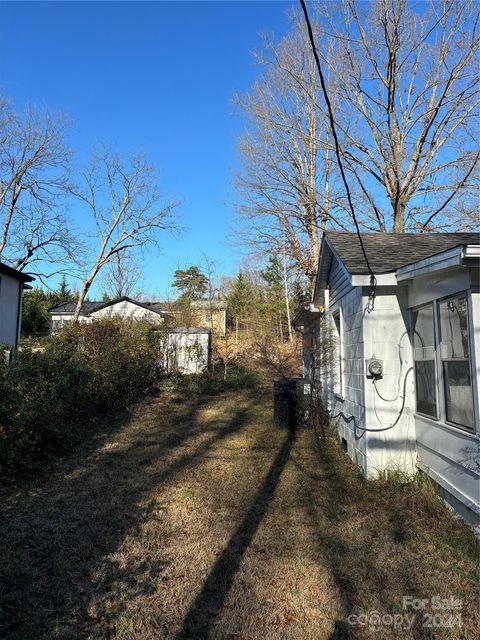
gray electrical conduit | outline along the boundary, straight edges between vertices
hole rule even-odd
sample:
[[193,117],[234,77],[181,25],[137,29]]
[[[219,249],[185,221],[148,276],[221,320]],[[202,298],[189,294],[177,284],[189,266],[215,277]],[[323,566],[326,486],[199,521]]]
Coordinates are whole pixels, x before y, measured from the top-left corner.
[[413,371],[413,367],[410,367],[405,374],[403,388],[403,392],[402,405],[400,409],[399,413],[397,417],[393,423],[387,427],[377,428],[371,428],[361,427],[356,424],[356,417],[352,415],[347,417],[343,412],[339,411],[336,415],[332,416],[327,414],[330,420],[333,420],[341,416],[345,422],[348,423],[354,421],[355,438],[358,439],[362,436],[356,436],[356,431],[359,430],[363,432],[383,432],[391,429],[396,426],[402,415],[405,406],[406,384],[407,378],[409,373]]
[[[347,423],[354,421],[354,426],[355,438],[359,439],[361,435],[357,437],[357,430],[364,432],[384,432],[396,426],[402,416],[405,405],[406,386],[407,378],[410,372],[414,370],[411,366],[406,372],[404,378],[402,404],[398,416],[392,424],[387,427],[375,428],[359,427],[356,422],[356,417],[352,415],[348,416],[341,411],[332,417],[327,413],[330,420],[333,420],[340,417]],[[409,330],[405,330],[401,335],[398,342],[398,348],[400,363],[400,372],[397,384],[397,394],[395,398],[391,399],[386,399],[381,395],[376,386],[376,380],[373,378],[373,383],[377,394],[384,402],[393,402],[398,399],[400,390],[400,384],[401,368],[403,365],[403,360],[401,356],[401,342],[404,336],[409,333]],[[414,330],[414,332],[421,340],[423,347],[425,347],[422,336],[418,332]]]

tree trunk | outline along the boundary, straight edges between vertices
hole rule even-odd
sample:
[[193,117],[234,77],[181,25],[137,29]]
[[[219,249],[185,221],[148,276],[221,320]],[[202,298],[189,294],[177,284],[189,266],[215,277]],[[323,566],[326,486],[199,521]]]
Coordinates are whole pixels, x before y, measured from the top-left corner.
[[238,359],[238,341],[239,323],[238,318],[236,318],[235,321],[235,358]]
[[287,276],[286,261],[286,252],[284,251],[283,259],[284,273],[284,279],[285,299],[286,309],[287,323],[289,338],[289,342],[293,345],[293,336],[291,322],[290,312],[289,297]]
[[73,322],[78,322],[78,320],[81,310],[83,304],[89,289],[93,280],[94,279],[90,279],[84,281],[81,288],[78,300],[76,306],[73,318]]
[[405,214],[406,204],[403,200],[398,200],[394,207],[394,211],[393,232],[398,233],[405,233]]

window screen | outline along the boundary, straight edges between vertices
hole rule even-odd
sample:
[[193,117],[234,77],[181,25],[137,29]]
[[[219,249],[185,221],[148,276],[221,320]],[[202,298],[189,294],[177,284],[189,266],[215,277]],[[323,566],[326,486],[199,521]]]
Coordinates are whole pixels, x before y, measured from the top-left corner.
[[447,421],[472,429],[474,428],[473,394],[470,370],[470,361],[467,312],[467,303],[466,294],[439,302],[440,334],[440,355],[443,371],[446,417]]
[[335,356],[335,370],[336,374],[334,384],[335,392],[341,394],[342,392],[342,347],[341,324],[340,315],[341,314],[337,313],[333,316],[336,351]]
[[413,311],[413,347],[415,374],[416,402],[417,412],[436,418],[438,417],[436,392],[435,340],[433,303]]

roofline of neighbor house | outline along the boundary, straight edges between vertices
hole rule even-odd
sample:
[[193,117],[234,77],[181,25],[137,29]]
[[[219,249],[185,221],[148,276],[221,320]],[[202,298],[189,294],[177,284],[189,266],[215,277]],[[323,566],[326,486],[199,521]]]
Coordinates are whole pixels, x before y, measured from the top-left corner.
[[[163,311],[153,309],[146,304],[123,295],[122,297],[103,302],[99,302],[97,307],[94,310],[87,314],[80,312],[81,316],[88,317],[101,310],[118,303],[126,301],[158,315],[163,316],[168,314]],[[65,303],[60,301],[48,309],[49,313],[57,315],[74,315],[75,311],[62,311],[57,309],[57,307]]]

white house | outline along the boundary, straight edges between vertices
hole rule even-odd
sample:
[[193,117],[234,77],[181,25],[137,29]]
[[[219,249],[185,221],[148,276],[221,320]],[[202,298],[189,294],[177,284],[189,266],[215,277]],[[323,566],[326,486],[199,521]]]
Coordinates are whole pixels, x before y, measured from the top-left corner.
[[[79,321],[84,322],[90,322],[94,320],[109,317],[120,317],[126,319],[145,320],[155,324],[162,323],[166,316],[165,312],[159,306],[148,303],[143,303],[124,296],[124,297],[105,302],[84,302],[80,311]],[[59,331],[68,323],[72,321],[77,303],[73,301],[71,302],[61,302],[50,307],[52,333]]]
[[478,527],[480,512],[480,410],[479,406],[480,354],[480,235],[475,233],[429,234],[362,234],[367,256],[377,281],[372,310],[368,310],[370,278],[357,236],[353,233],[327,232],[322,242],[313,304],[297,315],[296,326],[303,332],[304,372],[327,410],[345,448],[368,478],[385,469],[400,469],[410,472],[418,468],[428,473],[440,488],[444,499],[469,522]]
[[10,267],[0,262],[0,344],[5,344],[15,347],[17,346],[20,338],[22,305],[23,290],[30,286],[26,283],[33,281],[33,277]]

